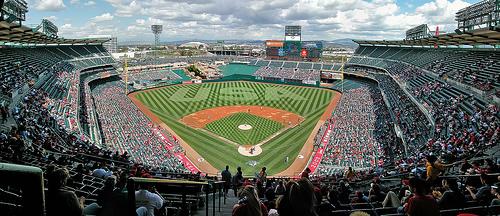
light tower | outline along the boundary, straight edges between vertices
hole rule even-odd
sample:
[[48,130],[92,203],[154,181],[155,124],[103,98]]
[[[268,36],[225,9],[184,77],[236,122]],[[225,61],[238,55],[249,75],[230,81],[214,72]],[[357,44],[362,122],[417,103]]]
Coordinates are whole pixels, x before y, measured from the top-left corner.
[[161,25],[153,25],[152,24],[151,29],[155,37],[155,41],[153,49],[154,49],[154,56],[156,62],[157,60],[157,48],[160,42],[160,36],[162,32],[163,28],[163,26]]

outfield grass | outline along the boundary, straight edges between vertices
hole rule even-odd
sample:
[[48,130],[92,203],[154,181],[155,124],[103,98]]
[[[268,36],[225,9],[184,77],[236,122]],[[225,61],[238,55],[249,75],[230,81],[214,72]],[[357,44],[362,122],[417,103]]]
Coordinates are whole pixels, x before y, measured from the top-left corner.
[[[277,132],[284,127],[281,123],[246,113],[237,113],[212,122],[206,125],[206,129],[220,136],[242,145],[254,145],[259,143],[273,134]],[[248,124],[252,126],[252,129],[248,130],[242,130],[237,127],[243,124]]]
[[[208,83],[193,85],[179,85],[166,87],[138,93],[136,97],[154,113],[210,163],[218,169],[223,169],[227,165],[234,167],[241,166],[245,175],[252,175],[263,166],[267,166],[269,174],[275,174],[287,168],[292,163],[284,164],[285,157],[295,158],[333,97],[334,92],[322,89],[249,82],[222,82],[220,83]],[[247,157],[239,154],[236,146],[219,139],[204,131],[191,128],[178,121],[184,116],[205,109],[222,106],[230,106],[232,105],[244,105],[267,106],[292,112],[302,116],[306,119],[298,126],[284,132],[262,145],[263,153],[253,157]],[[256,167],[249,166],[247,162],[253,160],[259,162]]]

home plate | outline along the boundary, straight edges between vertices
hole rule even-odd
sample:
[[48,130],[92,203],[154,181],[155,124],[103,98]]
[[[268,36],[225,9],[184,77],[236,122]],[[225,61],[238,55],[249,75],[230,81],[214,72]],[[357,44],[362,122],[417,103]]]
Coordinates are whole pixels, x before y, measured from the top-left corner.
[[238,151],[241,155],[247,156],[249,157],[256,156],[262,153],[262,151],[261,147],[257,145],[255,146],[247,145],[245,146],[241,145],[243,146],[239,146]]

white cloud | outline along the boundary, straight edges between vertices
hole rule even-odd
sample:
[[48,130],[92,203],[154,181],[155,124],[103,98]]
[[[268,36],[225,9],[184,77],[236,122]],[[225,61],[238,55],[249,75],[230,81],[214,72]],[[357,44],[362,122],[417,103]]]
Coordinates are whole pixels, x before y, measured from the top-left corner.
[[[152,36],[150,29],[150,24],[163,24],[165,30],[161,38],[195,39],[281,39],[284,26],[290,24],[299,24],[303,26],[303,39],[308,40],[345,38],[368,39],[403,39],[405,30],[418,25],[426,23],[433,29],[437,26],[448,31],[453,31],[456,24],[454,17],[457,10],[470,5],[462,0],[430,0],[431,2],[421,5],[413,5],[409,12],[406,6],[411,3],[391,0],[265,0],[167,0],[104,0],[114,8],[114,13],[106,13],[90,19],[88,24],[77,29],[94,30],[103,30],[102,23],[108,20],[107,24],[113,24],[110,29],[115,29],[119,22],[120,29],[126,29],[113,33],[120,37],[141,40],[149,40]],[[131,22],[127,23],[123,22],[119,17],[131,17]]]
[[415,13],[418,14],[422,14],[426,18],[426,22],[432,24],[435,26],[439,25],[442,29],[444,27],[448,31],[452,31],[456,28],[455,13],[459,10],[466,7],[471,4],[461,0],[446,1],[448,0],[435,0],[435,1],[427,3],[421,6],[417,7]]
[[34,7],[38,10],[43,11],[58,11],[62,10],[67,7],[64,4],[63,0],[37,0],[35,3],[36,6]]
[[91,6],[96,5],[96,2],[91,0],[92,1],[87,1],[87,2],[83,4],[86,6]]
[[49,17],[45,17],[43,18],[53,22],[57,21],[58,18],[55,16],[47,16]]
[[104,14],[97,16],[91,19],[92,21],[96,22],[100,22],[109,21],[113,20],[114,16],[113,16],[109,13],[104,13]]
[[79,0],[70,0],[70,4],[78,4],[79,2]]

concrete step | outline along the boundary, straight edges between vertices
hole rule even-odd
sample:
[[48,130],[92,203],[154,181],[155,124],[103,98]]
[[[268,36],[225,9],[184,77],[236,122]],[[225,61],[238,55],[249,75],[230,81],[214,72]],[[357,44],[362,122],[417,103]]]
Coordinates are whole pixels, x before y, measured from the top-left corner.
[[208,215],[211,216],[230,216],[232,215],[232,210],[233,206],[237,203],[238,199],[238,198],[234,196],[234,194],[233,190],[229,190],[229,192],[226,198],[226,200],[225,205],[222,197],[221,199],[220,212],[219,210],[218,197],[216,197],[215,214],[215,215],[213,213],[213,205],[212,196],[210,196],[209,204],[193,213],[194,216],[206,216],[206,209],[208,205]]

